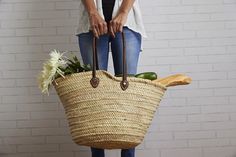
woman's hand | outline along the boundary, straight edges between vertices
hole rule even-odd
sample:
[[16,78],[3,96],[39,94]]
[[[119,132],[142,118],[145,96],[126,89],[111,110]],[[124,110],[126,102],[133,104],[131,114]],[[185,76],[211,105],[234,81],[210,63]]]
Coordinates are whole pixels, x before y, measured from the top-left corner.
[[128,14],[133,5],[135,0],[123,0],[118,12],[118,14],[110,21],[109,26],[109,34],[113,36],[114,37],[115,37],[115,33],[117,32],[121,32],[123,31],[123,27],[127,20]]
[[100,16],[98,12],[93,12],[95,13],[91,13],[90,12],[89,17],[91,28],[93,33],[96,38],[99,38],[99,36],[107,33],[108,32],[107,28],[107,24],[105,20]]
[[99,38],[99,36],[107,33],[107,24],[104,19],[100,16],[95,5],[94,0],[82,0],[83,3],[88,13],[89,17],[90,25],[93,33],[96,38]]
[[127,20],[128,12],[120,12],[110,21],[109,26],[109,33],[113,38],[115,37],[115,33],[117,32],[121,32],[123,31],[123,27]]

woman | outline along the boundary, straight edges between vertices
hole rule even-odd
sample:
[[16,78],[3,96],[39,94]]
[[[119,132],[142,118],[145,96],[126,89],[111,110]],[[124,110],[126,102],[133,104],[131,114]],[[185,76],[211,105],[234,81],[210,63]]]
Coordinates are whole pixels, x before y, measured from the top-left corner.
[[[147,37],[143,24],[138,0],[79,0],[79,25],[77,31],[77,33],[81,55],[84,64],[88,64],[92,65],[92,55],[93,51],[92,47],[93,37],[94,35],[97,39],[97,48],[98,68],[102,70],[107,70],[108,62],[109,47],[109,43],[111,43],[111,46],[115,75],[119,75],[122,74],[122,39],[121,32],[123,31],[125,35],[126,43],[126,49],[127,71],[128,74],[136,74],[138,61],[140,52],[142,48],[141,43],[142,37]],[[135,148],[130,149],[122,149],[121,153],[121,157],[134,157]],[[104,149],[91,148],[92,153],[92,157],[104,157]]]

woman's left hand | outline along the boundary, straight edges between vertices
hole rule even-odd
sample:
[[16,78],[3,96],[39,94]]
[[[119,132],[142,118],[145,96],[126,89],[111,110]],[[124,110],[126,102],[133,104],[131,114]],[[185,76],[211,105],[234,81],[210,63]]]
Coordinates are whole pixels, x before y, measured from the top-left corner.
[[113,39],[115,37],[115,33],[120,32],[124,31],[123,30],[123,27],[127,20],[128,13],[124,12],[121,12],[119,13],[109,22],[108,27],[108,31],[111,36],[112,34]]

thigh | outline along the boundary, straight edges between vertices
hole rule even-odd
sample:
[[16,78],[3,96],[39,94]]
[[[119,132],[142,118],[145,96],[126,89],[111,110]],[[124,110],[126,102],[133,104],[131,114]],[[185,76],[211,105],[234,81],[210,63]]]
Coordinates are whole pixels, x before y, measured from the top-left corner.
[[[79,46],[82,59],[84,64],[90,64],[92,68],[93,62],[93,35],[91,31],[87,33],[82,33],[78,35]],[[104,36],[100,36],[98,40],[97,38],[97,50],[98,66],[100,70],[107,70],[108,62],[108,57],[109,45],[108,43],[109,39],[108,35],[102,35]]]
[[[132,30],[127,27],[124,27],[123,30],[125,37],[126,52],[127,68],[127,73],[130,74],[135,74],[137,73],[137,69],[138,61],[141,49],[141,35],[138,33]],[[118,33],[116,33],[116,37],[115,38],[111,40],[111,46],[113,59],[113,63],[115,72],[115,75],[122,74],[122,65],[123,57],[122,53],[123,49],[122,44],[122,36],[120,32]]]

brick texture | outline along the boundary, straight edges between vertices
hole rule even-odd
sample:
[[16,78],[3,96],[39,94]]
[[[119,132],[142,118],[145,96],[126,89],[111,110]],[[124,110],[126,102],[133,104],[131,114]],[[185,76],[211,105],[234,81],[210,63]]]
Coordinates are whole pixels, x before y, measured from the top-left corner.
[[[182,86],[169,88],[156,113],[144,141],[136,149],[136,157],[236,157],[236,47],[236,0],[140,0],[143,17],[148,36],[143,42],[144,49],[140,57],[138,72],[155,71],[161,77],[177,73],[185,73],[193,78],[193,83],[188,86]],[[49,97],[40,93],[36,83],[36,75],[41,69],[42,63],[48,56],[49,51],[55,48],[62,51],[66,50],[76,52],[80,58],[79,50],[75,33],[78,22],[77,16],[78,12],[78,2],[74,0],[0,0],[0,157],[89,157],[91,153],[88,147],[78,146],[72,142],[63,108],[53,88]],[[120,157],[120,150],[106,150],[106,155],[110,157]],[[109,71],[113,72],[111,56],[109,56]]]

